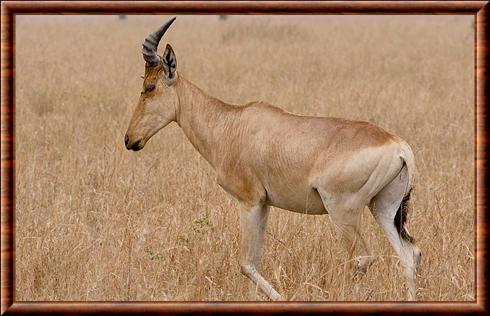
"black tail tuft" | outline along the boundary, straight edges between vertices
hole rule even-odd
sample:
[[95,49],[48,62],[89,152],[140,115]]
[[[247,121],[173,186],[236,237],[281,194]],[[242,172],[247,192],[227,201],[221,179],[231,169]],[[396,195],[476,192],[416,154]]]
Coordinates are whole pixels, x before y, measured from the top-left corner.
[[398,209],[394,219],[394,224],[399,234],[404,240],[409,242],[412,243],[414,242],[414,238],[410,236],[406,230],[405,231],[404,225],[406,221],[408,213],[408,204],[410,197],[411,193],[411,189],[408,194],[404,197]]

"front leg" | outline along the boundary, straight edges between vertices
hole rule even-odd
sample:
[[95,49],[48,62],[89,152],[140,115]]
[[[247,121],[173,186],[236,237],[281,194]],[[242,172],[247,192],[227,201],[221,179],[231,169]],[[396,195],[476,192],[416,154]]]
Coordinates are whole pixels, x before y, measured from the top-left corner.
[[269,211],[269,207],[261,204],[250,208],[245,207],[241,210],[240,217],[241,242],[240,247],[240,260],[241,272],[253,282],[254,288],[257,286],[259,288],[272,300],[282,300],[282,298],[276,290],[261,275],[258,270],[260,266],[264,237]]

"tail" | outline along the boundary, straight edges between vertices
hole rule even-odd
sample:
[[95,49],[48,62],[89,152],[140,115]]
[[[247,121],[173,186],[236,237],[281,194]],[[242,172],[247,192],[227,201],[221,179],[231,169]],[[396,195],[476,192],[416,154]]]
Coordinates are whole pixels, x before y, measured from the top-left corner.
[[412,243],[415,241],[413,237],[410,236],[408,232],[404,226],[407,218],[409,207],[409,202],[413,185],[414,178],[415,172],[415,163],[413,153],[410,147],[406,142],[402,142],[402,151],[400,157],[403,161],[403,165],[402,170],[407,167],[408,179],[406,192],[404,197],[398,209],[394,219],[394,224],[401,238],[408,242]]
[[411,193],[411,189],[406,196],[403,199],[398,209],[394,219],[394,224],[397,230],[400,237],[406,241],[412,243],[415,241],[413,237],[409,235],[409,234],[404,225],[406,221],[408,213],[408,205]]

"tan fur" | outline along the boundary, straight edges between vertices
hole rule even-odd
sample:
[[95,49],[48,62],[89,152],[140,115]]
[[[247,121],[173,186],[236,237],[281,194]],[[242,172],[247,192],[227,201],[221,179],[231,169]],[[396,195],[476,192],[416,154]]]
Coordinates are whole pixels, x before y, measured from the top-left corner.
[[[259,264],[265,226],[269,205],[297,212],[311,214],[329,214],[336,229],[343,238],[350,256],[357,252],[360,257],[356,271],[364,271],[369,264],[369,252],[357,229],[360,224],[360,213],[381,190],[394,181],[404,166],[408,166],[408,179],[399,185],[407,187],[403,195],[411,188],[414,170],[413,155],[407,143],[382,129],[367,122],[354,121],[337,118],[301,116],[289,113],[271,105],[261,102],[253,102],[243,106],[228,104],[208,95],[181,76],[169,86],[164,82],[161,66],[146,68],[144,86],[157,85],[153,91],[143,92],[128,129],[129,147],[140,139],[141,149],[153,134],[172,121],[176,121],[194,147],[216,170],[218,184],[238,200],[243,206],[241,225],[242,229],[242,272],[248,277],[272,299],[283,299],[257,271]],[[409,288],[408,299],[414,299],[415,293],[414,277],[406,275]],[[411,257],[407,255],[402,264],[413,272]],[[408,245],[404,248],[406,253],[417,252]],[[379,214],[386,212],[391,216],[392,210],[379,210]],[[393,247],[402,247],[401,243],[395,243]]]
[[[250,103],[244,106],[235,106],[227,104],[207,95],[181,76],[175,87],[180,100],[180,114],[177,121],[192,144],[217,171],[219,184],[239,200],[250,205],[255,205],[262,200],[267,200],[268,204],[295,211],[308,211],[306,195],[310,195],[310,211],[314,213],[324,213],[324,208],[320,198],[315,190],[319,177],[326,168],[332,174],[336,173],[331,168],[338,161],[342,162],[352,155],[365,148],[389,148],[396,152],[397,139],[383,130],[366,122],[349,121],[344,119],[311,117],[294,115],[262,102]],[[354,192],[358,190],[360,184],[366,182],[377,161],[368,161],[372,164],[363,166],[351,179],[341,178],[335,181],[349,182],[349,189]],[[331,187],[338,187],[337,183],[332,183]]]

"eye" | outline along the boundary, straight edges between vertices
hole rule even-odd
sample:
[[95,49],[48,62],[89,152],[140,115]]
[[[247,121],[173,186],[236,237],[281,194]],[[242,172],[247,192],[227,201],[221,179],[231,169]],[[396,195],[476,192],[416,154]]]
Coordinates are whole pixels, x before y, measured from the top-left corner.
[[145,84],[144,89],[145,94],[146,92],[150,92],[154,90],[155,89],[155,85],[153,84],[148,84],[150,85],[146,85]]

